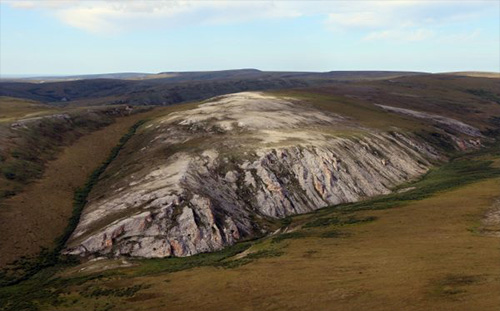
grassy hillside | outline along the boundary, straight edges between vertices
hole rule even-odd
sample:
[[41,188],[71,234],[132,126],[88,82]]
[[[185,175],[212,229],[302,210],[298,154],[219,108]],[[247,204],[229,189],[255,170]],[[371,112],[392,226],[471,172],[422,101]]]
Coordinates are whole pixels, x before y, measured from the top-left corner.
[[60,110],[58,108],[38,102],[30,100],[8,97],[0,97],[0,124],[10,123],[18,119],[32,117],[36,117],[52,113],[56,113]]
[[114,122],[115,118],[138,112],[147,108],[128,110],[124,106],[116,107],[104,107],[63,109],[49,106],[34,102],[2,97],[0,101],[0,113],[3,117],[0,123],[0,207],[3,199],[18,192],[27,184],[33,180],[41,177],[43,173],[45,164],[50,160],[55,158],[61,147],[70,145],[80,137]]
[[69,118],[61,119],[49,115],[41,119],[18,119],[16,122],[24,125],[15,127],[10,124],[4,124],[0,128],[2,142],[0,169],[2,173],[0,177],[0,236],[7,237],[0,240],[0,265],[4,265],[23,255],[33,255],[40,251],[41,247],[51,247],[54,239],[60,235],[65,227],[72,210],[73,191],[83,184],[92,170],[96,168],[105,158],[120,138],[132,124],[145,117],[144,112],[130,114],[119,107],[107,107],[82,110],[57,110],[68,114]]
[[499,289],[499,278],[497,239],[486,235],[482,220],[486,211],[494,207],[500,184],[500,154],[497,148],[459,158],[429,174],[421,180],[408,186],[412,190],[376,200],[324,209],[317,212],[284,220],[281,225],[285,233],[238,245],[221,252],[184,258],[137,260],[95,261],[72,267],[62,266],[46,269],[30,280],[14,286],[0,288],[0,299],[4,310],[132,310],[184,310],[188,304],[192,310],[231,310],[235,308],[267,310],[283,309],[298,310],[315,310],[328,308],[333,305],[342,310],[384,310],[391,309],[414,310],[444,309],[463,310],[494,310],[500,301],[490,292]]
[[[475,126],[485,131],[492,130],[498,127],[498,119],[500,115],[500,79],[439,75],[419,75],[421,76],[403,77],[378,81],[363,81],[348,83],[334,84],[291,91],[293,96],[298,95],[310,98],[309,102],[319,102],[322,108],[329,109],[335,109],[345,112],[354,118],[364,118],[369,123],[377,123],[405,128],[394,114],[380,113],[380,109],[373,105],[379,104],[415,110],[450,117]],[[399,116],[399,118],[410,120],[415,119]],[[392,118],[396,118],[395,123],[389,122]],[[283,96],[290,91],[282,91]]]

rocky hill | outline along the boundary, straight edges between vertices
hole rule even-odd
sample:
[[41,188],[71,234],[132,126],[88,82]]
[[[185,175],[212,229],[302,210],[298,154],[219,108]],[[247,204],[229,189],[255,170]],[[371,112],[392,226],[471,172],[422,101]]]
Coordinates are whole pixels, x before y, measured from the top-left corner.
[[[357,119],[342,114],[320,109],[298,98],[263,93],[247,92],[213,98],[193,108],[169,114],[151,121],[142,127],[125,152],[112,164],[91,195],[80,221],[69,242],[65,253],[83,255],[99,255],[152,257],[185,256],[217,250],[236,242],[270,233],[273,229],[273,221],[287,216],[310,212],[325,206],[358,201],[373,196],[390,193],[392,188],[425,174],[432,164],[444,159],[444,153],[440,146],[424,139],[415,131],[368,127]],[[422,130],[443,126],[442,135],[456,148],[478,148],[483,137],[479,129],[458,120],[382,106],[369,108],[374,113],[388,114],[387,110],[395,112],[391,117],[395,125],[401,122]],[[413,119],[405,119],[409,114]]]

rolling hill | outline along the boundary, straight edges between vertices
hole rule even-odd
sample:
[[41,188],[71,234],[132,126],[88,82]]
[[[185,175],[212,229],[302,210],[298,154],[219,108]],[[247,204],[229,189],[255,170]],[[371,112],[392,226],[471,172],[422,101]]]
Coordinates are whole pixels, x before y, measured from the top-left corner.
[[148,75],[143,79],[137,79],[135,75],[117,74],[61,77],[57,77],[58,82],[46,82],[40,83],[40,80],[21,82],[4,81],[0,82],[0,96],[6,96],[29,99],[60,106],[64,106],[70,104],[79,106],[117,104],[146,105],[169,105],[189,101],[206,99],[214,96],[244,91],[252,91],[312,86],[339,81],[349,81],[363,79],[378,79],[408,75],[416,75],[422,73],[404,72],[360,72],[344,71],[319,73],[303,72],[265,72],[254,69],[238,70],[217,71],[209,72],[166,72],[153,75]]

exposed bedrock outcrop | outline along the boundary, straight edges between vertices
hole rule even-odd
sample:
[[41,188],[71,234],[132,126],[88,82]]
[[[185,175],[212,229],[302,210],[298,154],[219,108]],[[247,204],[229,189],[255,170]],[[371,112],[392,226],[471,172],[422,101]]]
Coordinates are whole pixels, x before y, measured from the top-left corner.
[[[153,161],[150,167],[144,165],[109,183],[109,193],[91,198],[68,245],[67,253],[85,255],[95,254],[116,256],[125,255],[147,257],[186,256],[217,250],[241,240],[267,233],[266,219],[275,219],[311,211],[329,205],[357,201],[364,198],[389,193],[391,188],[427,172],[431,162],[439,157],[437,151],[410,134],[379,132],[366,132],[354,135],[327,135],[321,126],[345,123],[346,127],[353,126],[339,116],[318,114],[318,111],[302,110],[288,101],[275,99],[274,105],[263,105],[273,110],[261,114],[262,118],[272,121],[274,112],[275,122],[264,122],[249,115],[253,109],[269,98],[253,93],[244,93],[222,97],[218,103],[218,112],[212,111],[211,116],[221,114],[214,119],[206,119],[207,114],[196,110],[171,115],[143,130],[151,132],[151,139],[144,143],[138,162],[143,162],[147,155],[167,146],[177,146],[165,160]],[[217,127],[217,138],[194,149],[181,149],[179,145],[202,136]],[[290,105],[295,119],[288,123],[281,119],[280,104]],[[213,102],[201,105],[199,109],[214,108]],[[244,94],[246,100],[236,104]],[[299,128],[301,134],[294,133]]]

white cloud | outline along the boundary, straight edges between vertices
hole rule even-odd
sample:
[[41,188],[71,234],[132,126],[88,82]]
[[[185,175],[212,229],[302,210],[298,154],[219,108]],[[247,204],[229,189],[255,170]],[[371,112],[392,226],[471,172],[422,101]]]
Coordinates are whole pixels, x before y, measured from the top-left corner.
[[366,11],[364,12],[359,12],[337,13],[330,13],[327,18],[326,23],[337,28],[367,28],[378,27],[385,24],[386,22],[383,16],[375,12]]
[[36,1],[22,0],[9,0],[11,1],[4,1],[9,4],[13,7],[16,8],[33,9],[37,8],[52,9],[57,9],[70,6],[76,4],[76,0],[40,0]]
[[466,42],[471,45],[487,42],[490,44],[498,45],[498,38],[492,42],[486,38],[488,38],[481,29],[474,29],[476,30],[457,32],[457,33],[442,35],[437,37],[435,40],[442,44],[454,44]]
[[413,10],[422,5],[422,2],[414,1],[352,1],[338,6],[328,16],[325,23],[329,29],[336,31],[342,31],[352,29],[374,29],[388,27],[399,27],[403,24],[408,24],[412,19],[408,19],[408,7]]
[[366,36],[363,39],[367,41],[377,41],[384,40],[400,42],[409,41],[419,41],[426,40],[435,36],[435,32],[428,29],[421,28],[413,30],[414,29],[394,30],[385,30],[381,31],[371,32]]
[[376,1],[218,1],[158,0],[141,1],[111,0],[96,1],[60,0],[43,1],[7,0],[6,4],[19,9],[36,9],[48,12],[66,24],[93,33],[110,33],[148,28],[153,29],[197,25],[238,23],[261,19],[295,18],[302,16],[319,16],[324,19],[324,23],[327,28],[334,31],[344,31],[357,30],[365,32],[365,39],[409,37],[413,40],[421,40],[431,35],[430,27],[444,23],[455,22],[480,16],[479,12],[494,9],[498,10],[498,4],[494,1],[400,1],[396,0]]
[[13,0],[5,2],[15,8],[24,9],[37,9],[46,11],[55,16],[63,22],[71,26],[94,33],[105,33],[130,30],[137,28],[169,28],[173,26],[185,26],[195,24],[201,25],[208,24],[223,24],[243,22],[257,19],[288,18],[298,17],[303,14],[293,5],[289,5],[284,2],[262,1],[205,1],[171,0],[129,1],[121,0],[85,1],[69,0],[35,1]]

